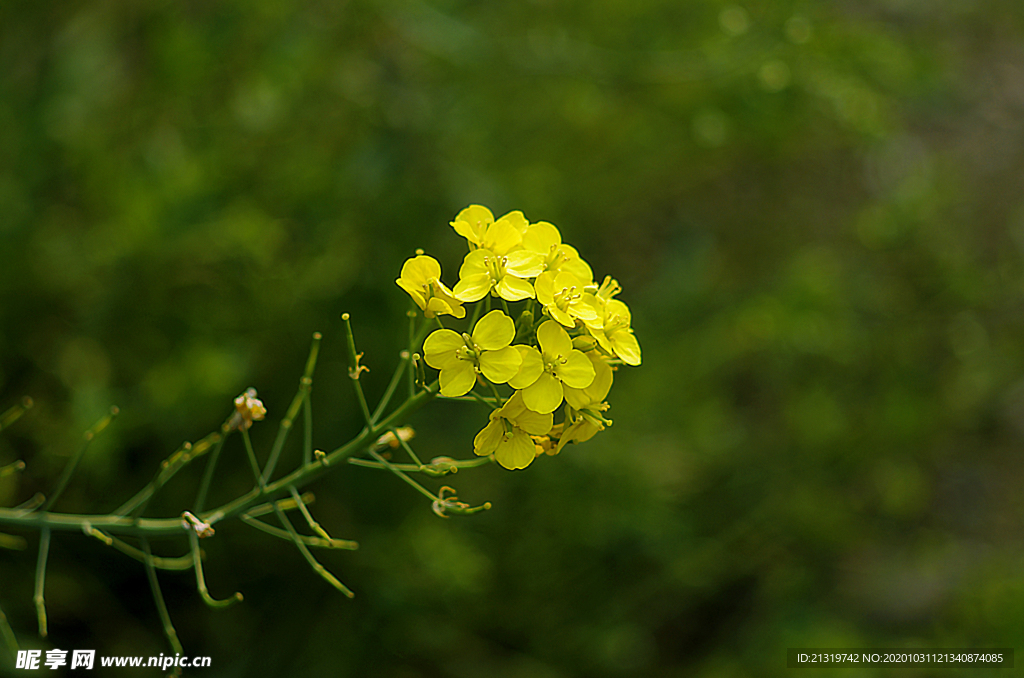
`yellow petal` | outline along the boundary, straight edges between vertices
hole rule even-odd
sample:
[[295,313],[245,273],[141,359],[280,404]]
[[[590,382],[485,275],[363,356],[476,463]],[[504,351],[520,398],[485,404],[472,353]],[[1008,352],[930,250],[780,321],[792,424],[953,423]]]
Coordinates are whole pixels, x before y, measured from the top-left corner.
[[512,421],[516,419],[519,415],[527,409],[522,400],[522,396],[520,391],[515,391],[502,407],[490,416],[499,416]]
[[460,212],[451,224],[458,234],[464,237],[473,244],[479,245],[486,227],[494,221],[493,215],[488,208],[478,205],[471,205]]
[[504,275],[501,279],[495,289],[501,297],[508,301],[519,301],[528,298],[534,297],[534,291],[532,285],[527,281],[508,275]]
[[536,348],[523,345],[517,345],[513,347],[520,353],[522,360],[520,368],[516,375],[508,381],[509,385],[516,389],[523,389],[533,384],[542,373],[544,368],[542,356]]
[[554,305],[544,307],[550,317],[565,327],[570,328],[575,327],[575,320],[570,314]]
[[456,285],[453,291],[455,299],[464,302],[473,302],[478,301],[487,295],[491,288],[492,280],[488,273],[485,273],[462,278]]
[[436,369],[443,369],[450,366],[458,359],[454,351],[466,345],[459,333],[446,329],[438,329],[431,333],[426,339],[423,346],[425,359],[428,365]]
[[557,323],[553,321],[546,321],[537,329],[537,337],[545,362],[552,362],[561,357],[566,356],[573,350],[571,340],[565,330]]
[[553,417],[551,413],[541,414],[526,409],[514,419],[514,424],[518,426],[531,435],[544,435],[551,431],[553,421]]
[[426,303],[426,297],[425,288],[421,285],[410,282],[408,278],[398,278],[395,282],[412,297],[413,301],[422,309],[425,309]]
[[631,324],[631,314],[627,305],[621,301],[616,299],[612,299],[607,301],[605,308],[606,317],[609,319],[614,318],[628,326]]
[[573,409],[580,410],[593,404],[591,399],[587,394],[585,389],[573,388],[563,384],[563,392],[565,400]]
[[510,344],[515,335],[515,328],[514,321],[501,310],[492,310],[479,320],[473,330],[472,335],[473,341],[481,348],[488,350],[495,350],[506,347]]
[[568,355],[564,356],[565,362],[555,365],[555,375],[568,386],[575,388],[584,389],[593,383],[595,376],[595,369],[590,360],[580,350],[572,349]]
[[589,321],[593,321],[598,318],[598,314],[592,302],[595,297],[588,293],[584,293],[582,297],[571,305],[571,314],[585,323]]
[[578,253],[572,246],[563,244],[557,247],[557,251],[561,259],[558,269],[570,273],[579,279],[585,286],[593,283],[593,273],[591,268],[587,262],[580,257]]
[[538,301],[542,304],[546,306],[554,303],[554,297],[555,291],[554,286],[555,274],[551,272],[544,272],[537,276],[534,285]]
[[518,250],[508,254],[505,258],[505,270],[509,273],[520,278],[530,278],[535,277],[544,271],[544,262],[540,255],[534,252],[527,250]]
[[529,226],[529,222],[521,211],[515,210],[501,217],[498,221],[506,222],[513,226],[521,235],[526,231]]
[[504,383],[516,375],[521,364],[521,357],[517,350],[509,346],[495,351],[483,351],[480,355],[479,360],[481,372],[490,381],[494,383]]
[[512,249],[520,244],[521,240],[521,233],[505,218],[502,219],[490,225],[487,229],[483,239],[482,246],[489,249],[497,255],[505,255]]
[[424,313],[425,317],[432,318],[438,315],[452,315],[457,318],[461,318],[465,316],[465,311],[461,304],[453,299],[454,305],[443,299],[438,297],[431,297],[427,303]]
[[493,453],[497,448],[505,431],[504,426],[500,419],[493,419],[474,437],[474,453],[480,456],[486,456]]
[[610,390],[613,380],[613,371],[607,363],[596,350],[587,354],[595,370],[595,376],[594,380],[590,386],[586,387],[585,391],[592,403],[599,403],[605,400]]
[[523,402],[529,409],[541,414],[552,413],[563,401],[563,392],[561,382],[549,373],[544,371],[532,385],[522,390]]
[[630,329],[624,329],[612,333],[609,338],[615,353],[627,364],[633,366],[639,366],[641,363],[641,350],[638,341]]
[[546,257],[549,253],[561,243],[561,237],[559,231],[554,225],[547,222],[540,222],[530,225],[523,236],[523,248],[536,252]]
[[524,431],[518,430],[513,433],[511,439],[503,438],[499,443],[494,457],[502,467],[510,470],[523,469],[530,465],[536,457],[535,447],[531,438]]
[[476,380],[476,372],[473,364],[469,361],[457,360],[455,363],[441,370],[440,377],[440,391],[443,396],[456,397],[464,395],[472,389]]
[[425,255],[418,255],[407,260],[403,265],[401,272],[401,277],[411,282],[423,285],[427,284],[430,280],[440,278],[441,274],[441,268],[439,263],[432,257]]

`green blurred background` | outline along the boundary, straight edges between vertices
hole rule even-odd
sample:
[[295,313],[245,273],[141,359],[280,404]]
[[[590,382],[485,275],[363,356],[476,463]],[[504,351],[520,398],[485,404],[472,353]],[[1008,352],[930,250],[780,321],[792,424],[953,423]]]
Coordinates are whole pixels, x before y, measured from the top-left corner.
[[[113,509],[145,484],[168,452],[217,428],[244,387],[255,385],[275,420],[294,394],[313,331],[325,334],[314,390],[314,446],[331,450],[359,431],[359,414],[347,377],[339,312],[349,311],[370,372],[363,377],[371,397],[382,391],[401,347],[408,299],[392,281],[418,246],[440,260],[452,284],[465,246],[447,222],[470,202],[555,223],[601,276],[618,277],[644,352],[644,366],[620,371],[610,399],[613,429],[519,473],[486,466],[451,478],[462,499],[495,507],[475,517],[439,520],[421,497],[385,472],[345,467],[315,484],[315,513],[333,535],[360,540],[360,551],[322,553],[323,562],[358,593],[349,602],[313,573],[292,546],[237,524],[223,525],[207,543],[207,579],[214,597],[242,590],[247,602],[222,612],[205,609],[189,573],[160,575],[185,651],[213,657],[212,676],[307,675],[513,678],[784,675],[786,647],[1011,647],[1024,636],[1023,474],[1024,328],[1024,4],[994,0],[672,2],[667,0],[493,3],[435,0],[267,2],[9,2],[0,7],[0,410],[30,394],[37,406],[0,439],[0,465],[25,458],[28,471],[0,482],[0,504],[11,506],[51,487],[84,430],[116,403],[123,413],[92,447],[58,509],[100,513]],[[80,535],[58,534],[52,547],[47,585],[50,638],[38,640],[31,601],[36,535],[25,552],[0,551],[0,601],[24,647],[93,648],[106,655],[167,653],[142,566]],[[420,455],[467,457],[482,420],[479,408],[437,402],[413,418]],[[213,498],[228,499],[252,484],[236,438]],[[174,516],[199,480],[199,468],[180,474],[153,513]],[[252,429],[258,450],[267,450],[275,424]],[[177,555],[185,545],[171,541],[157,550]]]

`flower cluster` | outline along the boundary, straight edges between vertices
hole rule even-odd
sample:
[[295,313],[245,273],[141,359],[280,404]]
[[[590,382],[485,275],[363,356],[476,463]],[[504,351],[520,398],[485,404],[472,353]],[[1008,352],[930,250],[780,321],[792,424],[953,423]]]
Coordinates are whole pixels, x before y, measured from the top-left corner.
[[[488,424],[474,438],[474,452],[481,456],[491,455],[506,469],[525,469],[539,454],[557,454],[568,443],[586,441],[612,423],[604,415],[615,369],[622,364],[636,366],[641,364],[641,349],[631,327],[631,314],[626,304],[615,298],[621,288],[610,276],[595,284],[592,269],[573,247],[562,242],[559,230],[548,222],[530,223],[519,210],[496,219],[488,208],[474,204],[460,212],[450,226],[468,242],[469,250],[460,268],[458,281],[451,289],[442,282],[440,263],[421,253],[405,262],[397,282],[425,314],[440,326],[423,341],[423,356],[428,366],[439,370],[440,395],[452,398],[470,396],[492,407]],[[444,327],[440,316],[466,317],[465,304],[480,302],[467,333]],[[515,314],[508,304],[519,303]]]

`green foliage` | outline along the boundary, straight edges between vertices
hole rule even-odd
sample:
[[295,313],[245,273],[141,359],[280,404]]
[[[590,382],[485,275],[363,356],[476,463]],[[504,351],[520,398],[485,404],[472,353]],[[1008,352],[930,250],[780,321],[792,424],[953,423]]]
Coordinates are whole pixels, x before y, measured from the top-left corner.
[[[349,385],[341,309],[356,318],[368,401],[383,393],[406,330],[393,322],[409,303],[393,281],[399,265],[421,246],[453,272],[461,254],[446,222],[471,202],[550,220],[602,271],[614,271],[627,290],[646,369],[618,373],[613,428],[520,475],[480,468],[463,500],[495,507],[469,521],[441,521],[386,474],[354,467],[317,485],[317,520],[361,544],[358,559],[331,552],[322,561],[360,595],[344,600],[284,544],[243,528],[217,531],[205,575],[218,591],[245,590],[246,602],[214,613],[197,604],[190,575],[159,574],[167,606],[186,651],[213,656],[215,671],[270,674],[571,676],[781,674],[788,645],[1013,645],[1024,629],[1019,544],[1024,345],[1020,125],[1021,8],[1006,2],[684,3],[662,1],[574,3],[354,2],[344,3],[4,4],[0,19],[0,411],[31,395],[36,406],[0,435],[0,469],[23,458],[28,468],[0,476],[0,505],[10,506],[52,487],[88,429],[117,403],[122,414],[93,442],[60,501],[68,510],[109,512],[152,479],[154,464],[221,423],[226,399],[255,384],[273,420],[287,410],[310,333],[324,333],[313,404],[318,419],[313,448],[350,438],[363,424]],[[51,640],[132,655],[167,651],[145,571],[90,538],[53,539],[46,596]],[[0,558],[0,602],[22,646],[35,646],[31,555]],[[478,421],[414,418],[422,458],[467,458]],[[201,471],[186,467],[167,494],[201,484]],[[270,449],[275,430],[253,428],[254,449]],[[210,506],[235,495],[231,482],[211,489]],[[181,511],[157,496],[152,511]],[[294,441],[281,459],[300,458]]]

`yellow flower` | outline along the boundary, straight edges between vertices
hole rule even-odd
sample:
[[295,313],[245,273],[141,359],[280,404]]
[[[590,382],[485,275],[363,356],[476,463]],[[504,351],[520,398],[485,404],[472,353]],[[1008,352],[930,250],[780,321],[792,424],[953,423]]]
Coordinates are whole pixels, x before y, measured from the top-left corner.
[[485,249],[500,255],[506,254],[521,244],[523,231],[527,228],[528,222],[520,211],[510,212],[496,221],[488,208],[478,205],[471,205],[460,212],[451,224],[457,233],[467,239],[472,249]]
[[596,375],[591,385],[584,389],[565,388],[565,398],[568,405],[565,422],[557,446],[552,454],[557,454],[567,443],[587,441],[612,423],[601,414],[609,408],[604,401],[611,387],[613,379],[611,369],[597,351],[587,353],[595,369]]
[[471,335],[446,329],[435,330],[424,341],[424,357],[427,364],[440,371],[440,391],[442,395],[452,397],[465,395],[472,389],[479,371],[492,383],[504,383],[517,374],[521,363],[521,356],[515,348],[509,346],[515,335],[514,321],[499,310],[493,310],[477,322]]
[[554,225],[547,222],[537,222],[528,226],[522,237],[522,245],[524,249],[538,253],[544,259],[544,270],[551,272],[566,272],[572,274],[585,285],[591,285],[593,278],[593,273],[589,265],[583,260],[572,246],[562,243],[560,233]]
[[597,304],[597,317],[592,320],[584,320],[588,330],[605,352],[617,356],[625,363],[632,366],[641,365],[641,349],[631,327],[631,314],[625,303],[613,298],[621,289],[614,279],[607,276],[593,298]]
[[566,327],[573,328],[577,318],[583,321],[595,321],[598,313],[594,310],[595,296],[584,290],[584,284],[571,273],[546,271],[538,276],[534,284],[538,300],[550,317]]
[[534,289],[527,279],[537,276],[543,269],[543,264],[537,254],[526,250],[518,250],[505,255],[499,255],[489,249],[477,249],[470,252],[465,258],[460,270],[460,279],[454,289],[455,297],[464,302],[472,302],[480,300],[489,293],[509,301],[518,301],[535,296]]
[[522,364],[517,374],[508,381],[513,388],[522,391],[523,402],[530,410],[543,414],[553,412],[564,400],[564,386],[583,390],[594,382],[595,369],[590,359],[582,352],[573,348],[571,340],[567,333],[558,323],[549,320],[540,325],[537,331],[537,339],[541,349],[525,346],[515,346],[522,359]]
[[551,413],[540,414],[527,408],[524,403],[521,394],[517,391],[501,408],[491,413],[489,422],[477,435],[474,440],[474,452],[481,457],[493,454],[498,463],[505,468],[512,470],[525,468],[537,457],[537,449],[532,436],[544,436],[551,430],[553,418]]
[[567,385],[563,386],[565,401],[573,408],[579,410],[594,406],[602,402],[607,396],[613,381],[613,371],[598,350],[585,353],[594,369],[595,376],[590,385],[581,389],[572,387]]
[[451,290],[440,280],[441,272],[440,264],[430,256],[420,255],[408,259],[402,267],[401,276],[395,282],[406,291],[423,311],[426,318],[432,318],[436,315],[449,314],[461,319],[465,316],[465,311],[460,301],[455,298]]

